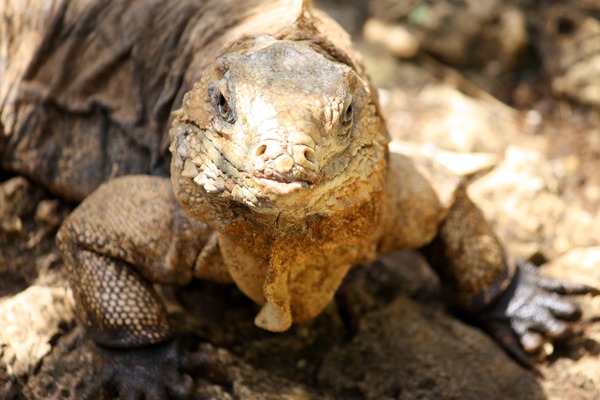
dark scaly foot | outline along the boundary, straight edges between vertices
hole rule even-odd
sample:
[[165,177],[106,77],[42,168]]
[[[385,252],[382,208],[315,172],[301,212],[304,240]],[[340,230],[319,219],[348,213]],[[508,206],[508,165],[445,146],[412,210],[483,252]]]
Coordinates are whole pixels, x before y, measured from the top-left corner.
[[541,352],[545,343],[563,339],[569,336],[572,332],[570,322],[576,321],[581,318],[581,311],[579,306],[571,300],[561,296],[565,295],[600,294],[599,290],[590,286],[540,276],[537,268],[529,263],[518,260],[515,278],[507,290],[491,307],[480,314],[478,318],[483,327],[503,346],[508,353],[524,366],[532,368],[529,355]]
[[96,354],[101,364],[101,373],[80,397],[84,400],[90,400],[96,398],[99,393],[106,388],[113,388],[117,391],[119,400],[135,400],[142,399],[151,400],[186,399],[190,397],[193,387],[193,381],[189,374],[199,370],[203,371],[212,368],[217,361],[210,356],[202,352],[188,354],[181,350],[176,340],[164,343],[135,349],[111,349],[96,345]]

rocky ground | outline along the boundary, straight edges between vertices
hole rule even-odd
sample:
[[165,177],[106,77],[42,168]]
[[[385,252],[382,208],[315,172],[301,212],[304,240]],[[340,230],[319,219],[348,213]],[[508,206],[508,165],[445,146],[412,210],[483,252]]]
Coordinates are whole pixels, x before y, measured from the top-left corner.
[[[600,117],[599,109],[600,9],[592,0],[552,2],[471,1],[455,2],[438,1],[332,0],[323,3],[354,34],[377,86],[381,88],[381,103],[397,147],[413,143],[458,173],[472,177],[471,193],[513,253],[535,262],[544,273],[600,287]],[[200,282],[180,290],[161,289],[173,319],[182,328],[181,341],[190,350],[202,349],[217,361],[221,373],[197,373],[195,398],[236,399],[600,399],[600,298],[579,298],[585,314],[572,338],[547,349],[548,357],[538,362],[538,372],[524,369],[511,360],[487,335],[453,315],[445,306],[436,277],[416,252],[404,252],[383,257],[371,266],[355,268],[345,281],[332,305],[315,322],[299,325],[284,334],[272,334],[255,328],[252,322],[257,308],[235,288]],[[0,184],[0,399],[77,399],[93,377],[95,365],[90,352],[92,346],[74,320],[72,299],[61,275],[61,262],[52,235],[73,206],[53,197],[25,179],[2,172]]]

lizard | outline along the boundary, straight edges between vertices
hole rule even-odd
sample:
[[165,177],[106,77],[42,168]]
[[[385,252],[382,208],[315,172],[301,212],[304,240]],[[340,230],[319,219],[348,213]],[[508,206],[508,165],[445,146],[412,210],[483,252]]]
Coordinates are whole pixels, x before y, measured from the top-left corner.
[[[390,139],[378,105],[377,94],[366,73],[360,57],[344,29],[306,0],[291,3],[272,0],[243,2],[206,0],[197,6],[202,10],[191,28],[196,44],[190,48],[179,88],[164,95],[177,108],[169,118],[163,103],[157,99],[154,146],[167,136],[171,155],[170,177],[159,174],[128,175],[138,167],[108,170],[98,178],[84,170],[78,174],[72,163],[58,163],[71,172],[50,181],[50,188],[68,198],[70,184],[86,181],[87,186],[72,189],[70,199],[85,198],[62,224],[57,239],[80,319],[104,360],[104,373],[90,389],[98,390],[112,381],[123,399],[145,398],[187,397],[192,384],[184,369],[190,358],[177,346],[174,328],[152,284],[183,285],[196,278],[234,284],[261,307],[254,321],[258,327],[275,332],[287,331],[291,325],[312,319],[327,306],[351,266],[370,262],[379,254],[404,249],[421,249],[441,278],[450,302],[479,321],[516,359],[525,360],[524,352],[536,352],[545,343],[566,336],[570,321],[580,318],[580,308],[561,294],[597,294],[596,288],[542,277],[529,263],[511,258],[466,192],[466,184],[429,159],[388,149]],[[48,44],[28,69],[24,84],[45,78],[37,71],[52,45]],[[85,3],[88,19],[98,9],[111,11],[108,4]],[[2,115],[2,132],[19,131]],[[17,153],[10,143],[1,145],[0,151]],[[12,116],[33,118],[17,107]],[[213,29],[216,16],[224,23]],[[123,131],[136,124],[120,124]],[[102,109],[107,115],[121,110]]]

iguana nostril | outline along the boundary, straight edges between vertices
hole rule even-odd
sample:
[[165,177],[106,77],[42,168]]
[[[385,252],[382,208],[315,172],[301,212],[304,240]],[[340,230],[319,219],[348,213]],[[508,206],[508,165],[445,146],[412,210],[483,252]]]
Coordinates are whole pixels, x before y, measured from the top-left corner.
[[[276,175],[280,178],[286,177],[296,179],[305,180],[318,170],[318,163],[316,153],[313,148],[305,144],[295,143],[296,144],[288,143],[285,147],[278,140],[270,139],[266,139],[259,142],[251,153],[254,155],[253,168],[260,176],[271,176]],[[312,143],[306,137],[296,134],[295,136],[291,135],[286,139],[300,139],[305,143]]]
[[313,149],[307,148],[304,152],[304,157],[308,162],[312,164],[316,164],[316,155]]
[[255,156],[265,161],[274,159],[284,153],[282,146],[276,141],[272,140],[263,141],[258,144],[255,150]]
[[256,157],[260,157],[261,156],[266,152],[267,147],[265,144],[261,144],[263,145],[259,145],[256,149],[256,151],[255,153]]
[[295,163],[304,168],[310,170],[315,170],[317,167],[317,159],[315,151],[311,148],[304,145],[295,145],[293,148],[293,156]]

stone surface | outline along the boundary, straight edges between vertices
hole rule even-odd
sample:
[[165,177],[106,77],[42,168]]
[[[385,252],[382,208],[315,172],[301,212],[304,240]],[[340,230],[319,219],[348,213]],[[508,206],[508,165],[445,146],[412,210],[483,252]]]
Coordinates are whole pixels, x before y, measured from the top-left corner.
[[0,346],[2,350],[1,365],[11,377],[23,378],[33,373],[43,358],[51,352],[54,340],[68,329],[74,323],[73,300],[66,288],[51,288],[34,285],[15,296],[6,299],[0,303],[0,324],[3,328],[0,332]]
[[[541,368],[546,377],[541,383],[548,399],[594,399],[599,398],[598,387],[600,387],[600,327],[597,321],[600,319],[600,296],[588,297],[580,300],[583,312],[583,319],[576,329],[582,334],[568,339],[561,349],[557,349],[557,353],[551,357],[551,363]],[[600,287],[600,247],[588,247],[570,250],[562,256],[541,267],[543,272],[547,275],[563,279],[569,279]]]
[[416,56],[420,49],[420,45],[417,39],[406,29],[403,26],[387,24],[377,19],[370,19],[365,23],[364,30],[364,35],[366,39],[374,43],[380,44],[386,47],[394,56],[406,59],[410,59]]
[[371,0],[369,4],[369,11],[377,18],[389,23],[397,23],[417,37],[423,49],[433,54],[449,64],[462,66],[471,65],[485,66],[494,62],[505,67],[514,65],[518,56],[527,42],[527,33],[524,15],[521,10],[504,0],[491,0],[485,1],[471,0],[455,3],[444,1],[423,1],[417,0],[398,2],[387,0]]
[[386,93],[382,96],[382,104],[393,138],[420,143],[432,143],[442,149],[457,152],[474,152],[501,153],[518,134],[518,125],[515,111],[494,101],[475,98],[447,85],[434,84],[425,86],[415,96],[397,90]]
[[22,177],[13,177],[4,181],[0,181],[0,300],[4,296],[18,293],[34,283],[60,285],[61,275],[57,268],[60,255],[54,243],[54,236],[58,225],[64,218],[71,207],[66,204],[55,199],[49,199],[47,194],[38,187]]
[[600,107],[600,21],[597,15],[593,15],[593,8],[598,6],[587,5],[582,2],[575,7],[571,4],[551,3],[540,8],[536,8],[530,11],[541,13],[543,17],[536,26],[544,34],[539,36],[535,43],[546,71],[552,78],[552,89],[556,95],[565,97],[580,103]]
[[551,259],[575,247],[596,246],[600,243],[600,223],[598,215],[592,216],[589,212],[568,203],[560,197],[560,185],[551,168],[540,152],[512,146],[506,152],[503,160],[493,171],[471,185],[469,193],[492,223],[510,251],[526,259],[532,259],[541,256],[545,259]]
[[359,325],[357,333],[350,342],[340,345],[327,355],[319,372],[319,379],[325,386],[330,387],[343,398],[370,399],[418,399],[422,398],[469,399],[543,399],[543,394],[534,374],[523,369],[510,360],[485,334],[463,324],[440,311],[419,305],[404,297],[399,297],[387,307],[364,316]]
[[440,149],[437,145],[430,143],[419,145],[409,142],[398,140],[392,140],[389,145],[390,151],[411,154],[420,154],[433,160],[442,165],[456,175],[463,176],[469,176],[488,171],[498,164],[499,158],[496,154],[479,152],[465,153],[453,152]]

